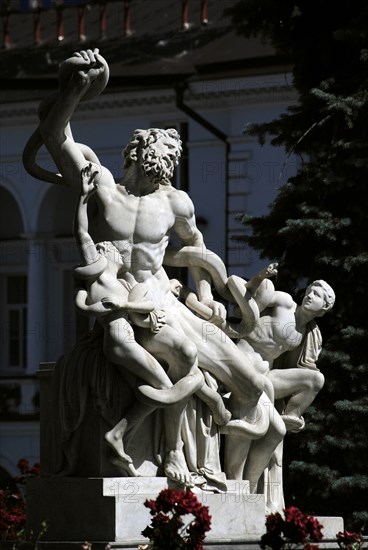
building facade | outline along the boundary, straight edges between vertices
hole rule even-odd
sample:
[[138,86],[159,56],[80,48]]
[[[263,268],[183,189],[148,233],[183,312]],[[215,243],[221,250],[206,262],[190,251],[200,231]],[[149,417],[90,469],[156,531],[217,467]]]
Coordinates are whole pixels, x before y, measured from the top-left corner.
[[[111,77],[105,92],[95,100],[81,104],[72,121],[74,137],[79,142],[88,144],[117,178],[123,172],[121,152],[135,128],[175,127],[181,135],[184,147],[182,159],[174,178],[174,185],[188,192],[195,206],[197,222],[208,248],[223,258],[230,272],[248,278],[262,265],[256,253],[235,239],[245,231],[235,216],[239,213],[259,215],[266,212],[279,187],[295,170],[295,161],[289,158],[286,164],[284,152],[267,144],[262,147],[243,133],[245,124],[273,120],[295,100],[289,73],[262,45],[234,36],[229,18],[224,30],[218,6],[215,2],[182,2],[175,28],[163,29],[166,12],[167,25],[174,24],[173,10],[179,2],[158,0],[162,14],[146,33],[133,32],[134,12],[141,23],[140,3],[147,12],[147,3],[137,2],[86,2],[87,15],[95,14],[95,30],[99,28],[100,35],[88,38],[81,6],[65,5],[64,34],[58,44],[43,42],[42,18],[53,17],[56,26],[58,12],[46,4],[26,11],[8,13],[8,27],[3,26],[5,50],[0,55],[2,66],[21,58],[27,46],[24,42],[12,45],[11,20],[33,21],[33,32],[27,38],[34,41],[29,50],[35,58],[48,52],[53,71],[39,75],[37,63],[13,75],[5,74],[0,110],[1,121],[0,138],[0,300],[1,322],[0,391],[0,466],[5,474],[15,475],[17,461],[24,456],[34,463],[39,457],[39,402],[37,372],[40,362],[54,362],[71,348],[78,337],[88,329],[90,320],[77,312],[73,302],[74,288],[72,269],[79,261],[72,234],[76,195],[69,189],[37,181],[26,172],[21,161],[24,145],[38,124],[37,109],[40,100],[57,87],[57,62],[69,56],[74,50],[98,46],[110,65]],[[109,37],[109,14],[106,10],[120,10],[124,38]],[[153,41],[172,41],[159,56],[147,59],[146,44]],[[84,25],[76,38],[67,39],[66,24],[74,18]],[[55,169],[46,149],[41,149],[38,162],[47,169]],[[118,53],[132,55],[133,48],[138,61],[118,63]],[[211,37],[201,40],[211,21],[211,12],[214,18]],[[104,36],[101,40],[101,13],[105,14]],[[191,27],[190,13],[201,22]],[[226,43],[237,53],[227,54]],[[35,30],[37,15],[39,19],[38,35]]]

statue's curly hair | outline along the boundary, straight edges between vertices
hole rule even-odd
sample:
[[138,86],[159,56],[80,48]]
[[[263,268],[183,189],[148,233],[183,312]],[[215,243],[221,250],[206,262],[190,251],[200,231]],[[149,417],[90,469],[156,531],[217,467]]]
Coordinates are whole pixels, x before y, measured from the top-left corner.
[[138,162],[139,149],[146,147],[164,137],[168,137],[174,139],[177,143],[178,147],[177,152],[177,157],[179,157],[182,151],[182,143],[179,135],[176,129],[172,128],[166,130],[157,128],[151,128],[146,130],[138,129],[135,130],[128,145],[123,149],[122,154],[124,158],[124,167],[128,168],[132,162]]

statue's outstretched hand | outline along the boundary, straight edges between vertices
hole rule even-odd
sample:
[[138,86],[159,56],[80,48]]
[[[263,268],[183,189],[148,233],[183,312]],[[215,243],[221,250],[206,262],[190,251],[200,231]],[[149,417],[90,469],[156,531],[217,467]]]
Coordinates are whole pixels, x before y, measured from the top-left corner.
[[109,69],[107,63],[104,58],[100,55],[99,51],[96,47],[94,50],[89,49],[76,52],[61,64],[59,70],[59,76],[60,90],[62,91],[68,88],[70,82],[86,89],[86,94],[83,99],[89,99],[101,93],[107,83],[109,76]]
[[274,276],[277,276],[278,272],[278,263],[270,263],[265,270],[265,278],[270,278]]
[[94,80],[97,76],[105,70],[102,56],[99,55],[99,51],[97,48],[93,50],[82,50],[73,54],[73,56],[66,61],[71,63],[75,65],[78,71],[82,71],[88,76],[90,81]]
[[92,165],[92,163],[87,163],[81,170],[81,194],[84,198],[84,202],[87,202],[91,195],[95,193],[98,188],[98,184],[95,180],[96,176],[98,175],[98,171],[96,165]]

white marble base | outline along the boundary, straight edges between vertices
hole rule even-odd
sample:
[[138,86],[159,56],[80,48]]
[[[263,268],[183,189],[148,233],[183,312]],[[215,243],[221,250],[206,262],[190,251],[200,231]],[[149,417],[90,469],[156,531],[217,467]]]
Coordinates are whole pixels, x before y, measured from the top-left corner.
[[[337,532],[344,531],[344,522],[342,517],[324,516],[317,516],[318,521],[324,526],[322,531],[323,535],[325,541],[330,540],[335,541]],[[323,546],[323,542],[322,545],[320,544],[319,546]]]
[[[139,543],[147,543],[148,539],[142,537],[141,532],[152,521],[149,511],[144,505],[145,499],[154,499],[163,488],[179,488],[163,477],[149,478],[123,478],[119,477],[101,478],[44,477],[27,480],[27,494],[28,528],[37,533],[42,522],[46,520],[48,527],[45,537],[45,544],[60,543],[66,549],[69,543],[80,541],[111,543],[114,548],[136,548]],[[258,547],[258,542],[265,530],[265,504],[263,495],[250,495],[248,482],[229,480],[227,493],[213,493],[197,488],[193,489],[201,503],[208,506],[212,519],[211,531],[207,535],[205,543],[207,547],[215,546],[223,550],[244,544],[249,548]],[[330,517],[318,517],[319,521],[324,525],[324,538],[327,544],[322,543],[320,547],[337,548],[336,543],[328,545],[327,540],[334,541],[336,533],[344,528],[342,518]]]
[[[134,545],[149,541],[141,536],[141,531],[150,523],[151,517],[148,510],[144,505],[145,499],[155,499],[161,490],[168,487],[167,478],[63,478],[49,478],[31,479],[27,485],[28,527],[36,532],[42,521],[47,521],[48,527],[45,539],[49,541],[75,541],[79,540],[119,542]],[[264,532],[265,514],[264,495],[249,495],[248,482],[229,481],[229,492],[215,494],[197,488],[193,490],[201,502],[209,507],[212,518],[212,527],[205,541],[227,542],[246,539],[255,540]]]
[[[249,483],[245,481],[229,481],[227,493],[216,494],[195,488],[193,490],[200,502],[209,507],[212,520],[211,531],[207,534],[206,541],[222,541],[242,539],[246,536],[250,538],[257,538],[264,531],[265,515],[265,504],[263,495],[249,495]],[[145,500],[155,498],[161,490],[168,487],[167,478],[104,478],[103,483],[103,495],[115,497],[116,525],[115,540],[127,542],[131,540],[148,541],[139,534],[150,523],[151,517],[148,510],[144,505]]]

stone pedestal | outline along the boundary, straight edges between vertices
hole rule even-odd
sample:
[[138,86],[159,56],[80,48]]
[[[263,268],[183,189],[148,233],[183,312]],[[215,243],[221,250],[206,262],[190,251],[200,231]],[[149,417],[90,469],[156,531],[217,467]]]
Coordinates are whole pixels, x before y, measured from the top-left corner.
[[[149,511],[144,505],[145,499],[155,499],[161,490],[168,487],[167,478],[67,478],[50,478],[30,479],[27,485],[28,528],[37,532],[42,521],[46,521],[48,528],[45,537],[47,541],[68,541],[111,542],[133,547],[148,542],[140,533],[152,521]],[[258,540],[264,531],[265,513],[264,495],[250,495],[247,481],[231,481],[227,493],[210,493],[197,488],[193,489],[200,501],[209,508],[212,519],[212,527],[206,538],[206,542],[218,544],[248,540]]]
[[[222,494],[203,491],[195,487],[193,491],[200,502],[209,507],[209,511],[212,518],[212,527],[206,538],[207,542],[226,540],[230,539],[234,541],[247,537],[256,539],[264,530],[265,504],[263,495],[249,495],[249,483],[245,481],[230,481],[228,491]],[[161,490],[168,487],[167,478],[104,478],[103,483],[104,496],[113,496],[115,500],[116,525],[115,540],[120,542],[135,541],[147,541],[139,533],[152,521],[149,511],[144,505],[145,500],[155,498]]]
[[[84,540],[94,544],[94,550],[102,550],[108,542],[114,548],[136,549],[138,545],[148,543],[141,533],[151,520],[149,510],[143,505],[146,499],[155,499],[163,488],[179,488],[164,477],[119,477],[108,469],[113,467],[106,454],[109,449],[103,442],[103,435],[108,428],[98,413],[91,400],[86,401],[85,419],[81,431],[77,434],[81,441],[75,452],[77,469],[73,475],[81,473],[86,477],[56,476],[62,441],[59,424],[54,414],[56,405],[52,382],[54,364],[42,364],[39,373],[41,389],[41,478],[27,480],[27,501],[28,529],[38,534],[42,522],[46,522],[47,528],[42,545],[49,550],[79,550]],[[260,539],[265,530],[265,499],[263,494],[250,495],[248,481],[227,480],[228,490],[222,493],[214,493],[197,488],[193,489],[201,503],[209,507],[212,523],[211,531],[207,534],[205,547],[220,550],[233,550],[237,548],[258,549]],[[324,527],[324,548],[337,548],[335,537],[336,533],[343,530],[342,518],[325,518],[319,518]],[[280,488],[276,485],[270,488],[275,491]]]
[[41,523],[45,521],[47,525],[47,531],[43,539],[50,541],[68,542],[73,541],[114,541],[115,531],[115,503],[113,498],[105,498],[103,492],[103,480],[99,479],[63,477],[64,478],[50,478],[28,479],[26,488],[27,498],[27,530],[31,530],[35,533],[39,532]]

